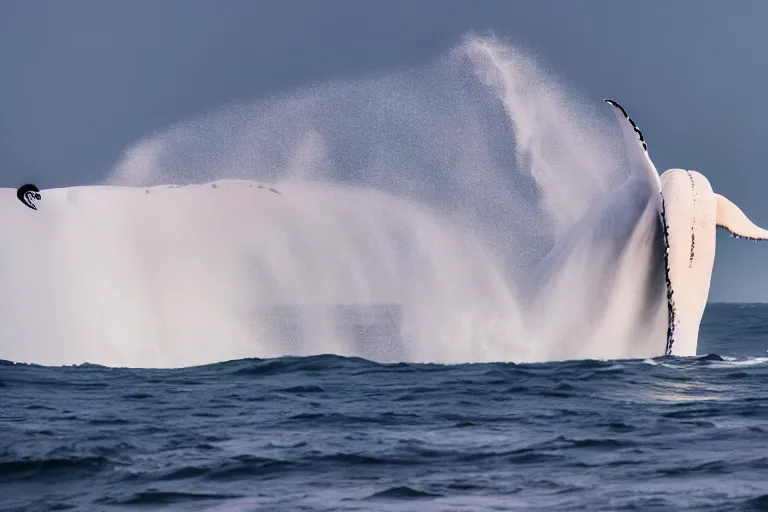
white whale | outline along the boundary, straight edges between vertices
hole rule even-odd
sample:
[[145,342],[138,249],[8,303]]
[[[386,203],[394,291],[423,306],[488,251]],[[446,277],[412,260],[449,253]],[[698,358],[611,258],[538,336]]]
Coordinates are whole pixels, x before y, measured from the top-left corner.
[[739,208],[723,196],[714,193],[708,180],[695,170],[669,169],[660,176],[650,158],[642,133],[620,105],[607,99],[620,123],[630,170],[629,179],[591,209],[564,236],[535,270],[530,285],[537,295],[530,302],[534,318],[557,316],[559,320],[539,329],[540,336],[559,341],[565,348],[562,357],[653,357],[661,355],[696,356],[699,327],[708,296],[715,255],[716,227],[726,228],[734,237],[768,241],[768,231],[755,226]]

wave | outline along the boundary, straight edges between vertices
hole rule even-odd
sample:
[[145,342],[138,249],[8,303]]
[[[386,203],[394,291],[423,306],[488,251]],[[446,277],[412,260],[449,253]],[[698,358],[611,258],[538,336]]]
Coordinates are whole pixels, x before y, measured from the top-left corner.
[[[212,377],[252,378],[288,376],[309,377],[327,374],[358,376],[370,375],[422,373],[426,375],[437,375],[443,373],[470,372],[474,380],[481,376],[484,382],[497,384],[508,383],[512,377],[529,376],[577,376],[576,380],[562,383],[550,392],[568,395],[579,381],[601,380],[627,371],[652,372],[656,369],[681,371],[696,368],[717,370],[744,367],[768,367],[768,357],[740,357],[722,356],[713,353],[701,356],[664,356],[652,359],[580,359],[534,363],[499,362],[442,364],[434,363],[383,363],[363,358],[330,354],[310,356],[281,356],[274,358],[248,358],[174,369],[158,369],[151,381],[157,383],[169,381],[188,386],[203,385]],[[30,379],[23,382],[90,390],[110,387],[108,383],[101,380],[106,375],[142,375],[134,372],[153,371],[149,369],[116,368],[88,364],[61,366],[49,366],[0,360],[0,366],[27,372],[5,373],[6,378],[0,386],[12,386],[14,377],[28,374]],[[317,384],[295,384],[277,390],[286,393],[323,393],[325,388]],[[136,391],[125,394],[123,398],[139,400],[154,398],[152,393]],[[51,374],[51,370],[64,370],[66,374]],[[425,387],[417,392],[428,392],[431,388]],[[737,374],[729,374],[729,378],[739,378]],[[514,389],[523,390],[530,389],[522,386]]]

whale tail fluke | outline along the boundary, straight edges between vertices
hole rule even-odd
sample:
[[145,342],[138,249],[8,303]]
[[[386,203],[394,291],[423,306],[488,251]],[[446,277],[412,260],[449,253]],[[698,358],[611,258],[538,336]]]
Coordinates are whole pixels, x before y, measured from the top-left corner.
[[728,230],[733,237],[754,240],[759,240],[768,241],[768,231],[757,226],[733,203],[723,196],[715,193],[717,203],[716,222],[717,226]]

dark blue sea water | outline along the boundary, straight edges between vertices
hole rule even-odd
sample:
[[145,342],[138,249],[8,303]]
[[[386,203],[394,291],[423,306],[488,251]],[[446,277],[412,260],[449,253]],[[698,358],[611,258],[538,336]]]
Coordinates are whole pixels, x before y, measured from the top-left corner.
[[0,364],[0,507],[4,510],[511,510],[768,510],[768,305],[712,305],[705,314],[697,358],[660,358],[655,360],[577,361],[546,364],[383,365],[364,360],[329,356],[236,361],[179,370],[115,369],[95,366],[59,367]]

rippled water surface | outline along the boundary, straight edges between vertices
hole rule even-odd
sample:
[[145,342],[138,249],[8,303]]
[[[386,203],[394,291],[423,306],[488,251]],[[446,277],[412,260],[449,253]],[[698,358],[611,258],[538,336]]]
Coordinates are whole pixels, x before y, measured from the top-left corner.
[[388,364],[331,356],[236,361],[178,370],[115,369],[96,366],[54,367],[0,364],[0,507],[4,510],[123,510],[446,510],[768,510],[768,306],[713,305],[706,311],[697,358],[615,361],[581,361],[518,365],[510,363],[456,365]]

